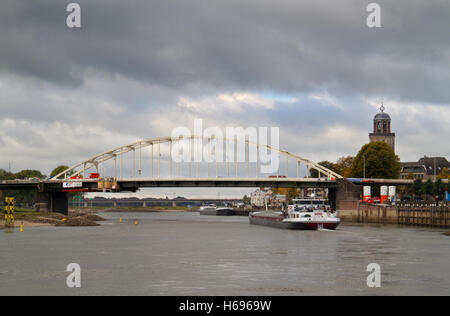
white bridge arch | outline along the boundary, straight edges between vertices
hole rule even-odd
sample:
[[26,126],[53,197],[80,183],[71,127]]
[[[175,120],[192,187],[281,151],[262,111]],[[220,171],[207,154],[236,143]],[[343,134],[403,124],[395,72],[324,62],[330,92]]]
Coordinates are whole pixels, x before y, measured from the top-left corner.
[[[285,158],[286,175],[280,175],[280,168],[276,174],[276,177],[291,178],[303,178],[300,171],[303,164],[306,168],[308,177],[311,170],[316,170],[319,179],[325,177],[329,180],[344,178],[335,172],[312,161],[291,153],[287,151],[275,148],[269,145],[255,143],[248,140],[217,138],[198,136],[193,135],[188,137],[162,137],[142,140],[98,154],[65,170],[52,178],[55,180],[67,180],[75,176],[81,176],[86,179],[86,173],[93,170],[101,174],[101,178],[106,178],[104,166],[106,162],[112,160],[114,164],[113,169],[113,174],[108,177],[123,181],[123,156],[128,153],[132,153],[132,172],[131,179],[136,178],[136,171],[142,176],[142,149],[150,147],[151,151],[151,179],[161,179],[161,160],[162,155],[161,146],[168,144],[170,148],[169,153],[170,175],[169,179],[174,179],[173,172],[172,144],[176,142],[199,139],[211,142],[214,141],[231,142],[236,147],[238,143],[246,146],[247,154],[251,145],[258,149],[262,148],[268,151],[274,151]],[[234,178],[239,179],[249,178],[249,169],[248,153],[246,156],[245,167],[245,177],[240,176],[239,171],[239,165],[243,163],[238,161],[237,152],[235,162],[226,162],[227,166],[227,177],[230,177],[230,164],[235,164]],[[198,178],[199,162],[188,162],[189,178]],[[289,177],[289,161],[296,161],[297,169],[296,177]],[[212,163],[208,163],[208,178],[214,179],[218,177],[218,163],[216,163],[216,169],[215,176],[211,175],[210,168]],[[259,161],[256,161],[254,169],[256,178],[260,178],[259,167]],[[178,163],[178,176],[180,176],[180,163]]]

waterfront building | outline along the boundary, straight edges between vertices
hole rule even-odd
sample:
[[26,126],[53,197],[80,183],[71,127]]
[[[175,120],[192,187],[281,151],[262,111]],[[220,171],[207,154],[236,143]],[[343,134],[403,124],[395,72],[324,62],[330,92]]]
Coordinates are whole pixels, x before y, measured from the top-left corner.
[[421,179],[425,180],[432,179],[440,174],[444,168],[450,168],[450,162],[444,157],[429,157],[425,156],[421,158],[416,162],[402,162],[400,177],[402,179],[407,179],[411,173],[414,177],[414,179]]
[[266,197],[270,197],[272,194],[272,190],[267,188],[260,188],[262,189],[258,189],[250,194],[250,202],[252,206],[257,207],[264,207],[265,205],[265,201]]

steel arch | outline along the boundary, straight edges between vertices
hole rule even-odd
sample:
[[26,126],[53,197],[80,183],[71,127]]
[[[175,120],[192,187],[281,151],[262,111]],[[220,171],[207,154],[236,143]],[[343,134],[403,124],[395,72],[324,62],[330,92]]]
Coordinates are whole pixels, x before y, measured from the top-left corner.
[[[198,139],[207,140],[220,140],[225,142],[244,143],[244,144],[256,146],[257,148],[264,147],[268,150],[278,152],[286,157],[305,165],[310,169],[315,169],[321,174],[325,175],[330,179],[335,178],[342,179],[343,177],[337,173],[310,160],[291,153],[287,151],[275,148],[269,145],[263,145],[246,140],[242,142],[238,139],[231,140],[224,137],[220,138],[213,138],[209,137],[192,135],[193,136],[185,137],[182,136],[173,138],[169,136],[167,137],[161,137],[142,140],[123,146],[118,147],[113,149],[96,155],[65,170],[52,178],[53,179],[65,180],[71,177],[80,175],[82,173],[84,174],[88,169],[95,168],[98,172],[98,166],[108,160],[115,159],[120,155],[158,144]],[[78,168],[82,168],[79,171]]]

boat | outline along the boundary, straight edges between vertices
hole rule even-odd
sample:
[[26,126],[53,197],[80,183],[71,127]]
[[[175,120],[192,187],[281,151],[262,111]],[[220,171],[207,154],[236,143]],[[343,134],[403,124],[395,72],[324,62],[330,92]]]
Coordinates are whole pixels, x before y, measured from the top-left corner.
[[200,215],[206,215],[225,216],[230,216],[235,215],[235,211],[233,208],[227,207],[219,207],[219,208],[214,205],[210,205],[206,206],[202,206],[200,209]]
[[249,214],[249,220],[251,224],[275,227],[286,229],[309,230],[315,230],[322,229],[335,230],[340,223],[340,220],[334,210],[320,200],[312,199],[303,199],[299,200],[294,200],[294,204],[289,206],[287,210],[277,211],[269,211],[253,212]]
[[214,204],[207,204],[209,205],[204,205],[200,207],[200,211],[205,211],[216,210],[217,206]]

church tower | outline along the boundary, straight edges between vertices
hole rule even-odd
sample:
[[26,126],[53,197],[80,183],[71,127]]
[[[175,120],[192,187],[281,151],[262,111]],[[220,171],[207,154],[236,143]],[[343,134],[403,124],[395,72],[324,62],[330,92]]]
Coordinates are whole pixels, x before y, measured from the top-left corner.
[[383,103],[380,108],[380,113],[376,114],[374,118],[373,133],[369,133],[370,142],[382,141],[387,143],[395,152],[395,133],[391,133],[391,119],[388,114],[384,112],[385,109]]

